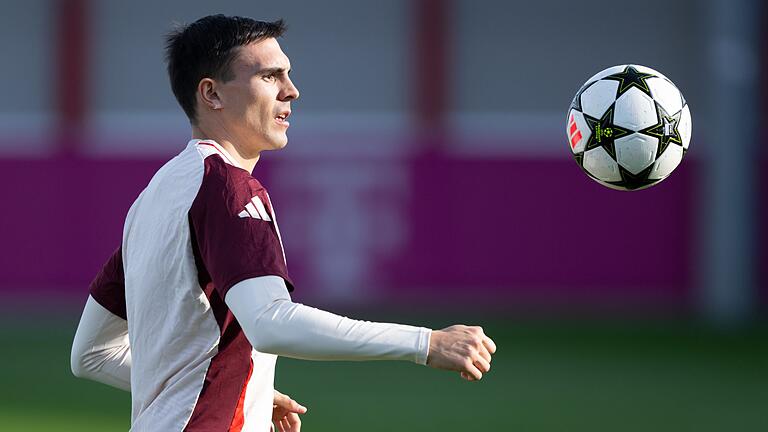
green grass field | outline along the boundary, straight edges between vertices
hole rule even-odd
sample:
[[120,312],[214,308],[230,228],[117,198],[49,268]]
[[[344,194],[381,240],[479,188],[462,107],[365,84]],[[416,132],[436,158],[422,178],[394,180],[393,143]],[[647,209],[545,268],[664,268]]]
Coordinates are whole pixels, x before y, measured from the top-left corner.
[[[482,323],[500,347],[488,376],[479,383],[469,383],[452,374],[406,363],[324,363],[281,359],[278,363],[276,386],[308,407],[303,429],[311,432],[334,431],[645,431],[768,431],[768,328],[760,326],[736,333],[720,334],[683,323],[549,322],[522,322],[494,319],[470,321]],[[78,313],[34,324],[33,317],[0,319],[0,342],[3,352],[0,373],[0,431],[117,431],[129,429],[129,394],[71,377],[69,370],[69,348]],[[452,321],[434,319],[429,322],[437,328]]]

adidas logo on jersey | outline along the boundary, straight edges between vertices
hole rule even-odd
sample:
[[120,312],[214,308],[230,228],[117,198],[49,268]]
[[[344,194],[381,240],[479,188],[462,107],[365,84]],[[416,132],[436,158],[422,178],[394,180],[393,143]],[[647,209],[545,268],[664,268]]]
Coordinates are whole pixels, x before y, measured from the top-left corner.
[[245,205],[245,210],[242,211],[237,215],[241,218],[252,218],[259,219],[267,221],[272,221],[264,205],[258,196],[256,196],[251,199],[251,201]]

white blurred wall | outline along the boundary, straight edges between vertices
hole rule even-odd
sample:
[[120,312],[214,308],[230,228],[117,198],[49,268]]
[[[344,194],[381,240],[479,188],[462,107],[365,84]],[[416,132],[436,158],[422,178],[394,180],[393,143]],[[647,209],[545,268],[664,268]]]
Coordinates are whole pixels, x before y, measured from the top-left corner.
[[[133,146],[131,152],[169,154],[179,146],[173,138],[189,133],[186,120],[174,101],[167,80],[163,58],[163,36],[175,22],[187,23],[210,13],[239,14],[261,19],[286,18],[290,29],[281,44],[293,62],[293,78],[303,94],[295,109],[291,133],[298,137],[343,131],[359,134],[400,134],[408,130],[411,100],[418,81],[412,61],[415,52],[414,3],[401,0],[389,2],[331,0],[322,2],[302,1],[277,3],[238,0],[214,3],[200,0],[136,1],[92,0],[88,74],[88,128],[91,139],[86,151],[99,153],[126,152],[118,136],[158,137],[169,147],[153,142]],[[561,150],[563,114],[577,88],[592,74],[612,64],[634,62],[654,67],[676,81],[695,111],[706,102],[706,13],[701,2],[648,0],[641,3],[587,0],[576,5],[553,0],[522,2],[456,0],[448,3],[450,26],[444,38],[449,45],[447,70],[450,122],[457,135],[492,138],[476,143],[490,152],[556,154]],[[0,107],[0,135],[38,136],[48,130],[53,112],[56,66],[54,0],[9,1],[0,17],[0,48],[8,62],[0,71],[12,101]],[[19,153],[12,140],[1,140],[0,153]],[[298,152],[312,152],[310,145],[299,144]]]

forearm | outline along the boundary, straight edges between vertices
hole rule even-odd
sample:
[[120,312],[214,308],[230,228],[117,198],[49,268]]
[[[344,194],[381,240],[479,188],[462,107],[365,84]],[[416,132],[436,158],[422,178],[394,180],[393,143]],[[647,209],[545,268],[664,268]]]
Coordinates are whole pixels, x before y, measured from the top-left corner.
[[404,360],[422,364],[426,363],[431,330],[424,328],[405,325],[354,320],[300,304],[291,302],[282,279],[272,276],[248,280],[234,286],[226,296],[226,302],[238,320],[246,335],[256,350],[288,357],[315,360]]
[[429,330],[405,325],[354,320],[286,300],[277,300],[260,317],[252,321],[251,332],[254,345],[260,351],[290,357],[314,360],[404,360],[422,364],[426,364],[426,356],[429,340]]
[[128,337],[127,322],[121,318],[113,315],[89,296],[74,339],[71,354],[71,367],[74,375],[81,378],[85,378],[125,390],[130,391],[131,352]]

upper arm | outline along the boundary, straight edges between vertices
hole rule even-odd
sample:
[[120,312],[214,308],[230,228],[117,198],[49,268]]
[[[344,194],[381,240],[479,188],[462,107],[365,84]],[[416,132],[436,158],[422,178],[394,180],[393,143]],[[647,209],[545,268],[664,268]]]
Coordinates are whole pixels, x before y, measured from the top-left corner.
[[118,247],[109,258],[90,285],[89,289],[91,297],[108,311],[124,320],[127,319],[125,296],[125,280],[122,253],[122,247]]
[[285,283],[282,278],[275,276],[265,276],[244,280],[234,285],[228,292],[224,300],[239,322],[249,319],[255,319],[259,313],[265,311],[273,302],[283,300],[290,301],[291,299]]

